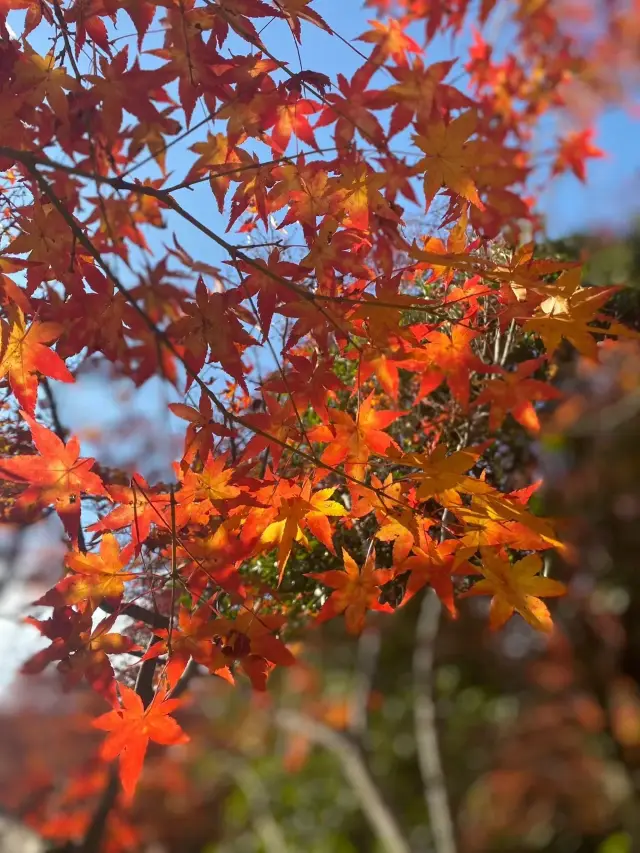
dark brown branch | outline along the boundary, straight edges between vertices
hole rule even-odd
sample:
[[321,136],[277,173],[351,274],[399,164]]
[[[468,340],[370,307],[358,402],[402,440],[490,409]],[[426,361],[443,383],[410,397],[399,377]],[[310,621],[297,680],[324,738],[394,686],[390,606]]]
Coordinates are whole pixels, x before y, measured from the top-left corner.
[[121,603],[116,606],[103,599],[99,605],[102,610],[111,615],[115,613],[119,616],[127,616],[138,622],[142,623],[153,629],[167,629],[169,625],[169,621],[168,617],[162,614],[148,609],[133,602],[125,602]]
[[[54,432],[63,443],[66,443],[68,436],[68,431],[63,425],[60,418],[57,402],[54,395],[49,380],[45,377],[41,377],[41,384],[45,392],[51,415]],[[82,520],[80,515],[77,534],[78,542],[78,547],[83,553],[87,551],[86,541],[82,524]]]

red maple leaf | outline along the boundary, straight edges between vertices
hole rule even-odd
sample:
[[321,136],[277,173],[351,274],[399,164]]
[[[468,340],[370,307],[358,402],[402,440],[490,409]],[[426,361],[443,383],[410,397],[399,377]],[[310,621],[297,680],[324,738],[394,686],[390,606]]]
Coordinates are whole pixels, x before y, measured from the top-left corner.
[[92,458],[80,458],[80,446],[77,438],[73,435],[65,445],[55,433],[38,423],[23,410],[22,415],[30,427],[33,440],[39,454],[23,455],[0,459],[0,478],[19,483],[24,483],[27,487],[16,502],[19,507],[27,507],[34,504],[53,505],[73,543],[77,545],[81,508],[80,500],[83,494],[109,497],[100,477],[91,470],[96,461]]

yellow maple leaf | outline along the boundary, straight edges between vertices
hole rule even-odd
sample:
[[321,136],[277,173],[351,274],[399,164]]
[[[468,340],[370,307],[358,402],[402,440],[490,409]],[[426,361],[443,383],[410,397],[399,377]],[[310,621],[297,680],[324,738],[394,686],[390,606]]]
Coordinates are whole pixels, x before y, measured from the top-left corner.
[[612,330],[600,329],[588,325],[597,319],[597,312],[619,288],[581,287],[581,268],[574,268],[564,272],[553,284],[537,288],[537,292],[544,297],[534,316],[525,322],[523,330],[533,332],[541,337],[549,355],[553,354],[559,347],[563,338],[567,338],[580,353],[593,360],[597,359],[597,344],[593,335],[599,333],[619,333],[617,326]]
[[412,475],[412,479],[418,482],[417,495],[418,499],[423,500],[434,498],[445,507],[461,505],[460,492],[471,494],[481,494],[492,491],[492,487],[481,480],[469,476],[465,474],[476,462],[480,455],[468,449],[458,451],[447,455],[447,446],[443,444],[436,447],[431,454],[414,453],[405,455],[399,460],[401,464],[419,468],[419,472]]
[[426,155],[417,166],[425,169],[424,186],[427,208],[437,193],[443,185],[469,201],[480,209],[484,208],[477,191],[473,176],[475,165],[470,156],[470,152],[467,142],[476,129],[477,117],[475,111],[469,110],[446,125],[440,120],[429,123],[424,132],[414,136],[414,142]]
[[0,321],[1,342],[0,347],[0,378],[7,376],[14,394],[24,410],[33,416],[37,398],[38,382],[36,373],[40,373],[63,382],[74,382],[74,378],[58,354],[44,345],[53,342],[63,331],[63,327],[58,323],[33,321],[27,329],[22,309],[11,305],[4,310],[10,322]]
[[482,548],[481,552],[482,562],[480,570],[484,578],[476,582],[471,589],[461,594],[460,598],[484,595],[492,595],[489,622],[490,626],[494,631],[504,625],[516,611],[536,630],[550,633],[554,627],[548,608],[540,597],[554,597],[566,595],[567,589],[563,583],[540,575],[543,566],[541,558],[537,555],[529,555],[513,564],[491,548]]
[[302,528],[307,527],[315,537],[325,545],[331,553],[335,553],[332,540],[332,531],[328,518],[347,515],[344,505],[330,499],[336,488],[321,489],[312,494],[310,482],[307,482],[298,493],[283,499],[276,517],[272,523],[268,525],[261,537],[261,543],[269,547],[278,544],[277,561],[279,572],[279,584],[282,580],[284,570],[292,549],[294,541],[300,542],[304,547],[308,547],[308,540]]

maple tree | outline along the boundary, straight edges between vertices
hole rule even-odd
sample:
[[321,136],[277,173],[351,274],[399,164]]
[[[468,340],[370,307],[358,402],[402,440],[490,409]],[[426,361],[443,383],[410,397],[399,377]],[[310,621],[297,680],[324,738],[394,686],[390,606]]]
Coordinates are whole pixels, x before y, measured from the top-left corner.
[[[449,617],[464,620],[462,600],[490,594],[489,628],[498,630],[517,612],[535,630],[551,634],[554,622],[543,597],[571,594],[570,586],[544,573],[540,553],[571,554],[557,521],[540,515],[533,478],[508,489],[498,458],[502,448],[540,431],[540,405],[563,397],[552,381],[567,348],[595,365],[604,352],[638,338],[638,331],[609,305],[620,289],[587,287],[580,263],[539,256],[533,239],[542,233],[534,195],[540,169],[547,184],[566,171],[585,181],[588,159],[602,157],[590,127],[557,137],[546,163],[539,164],[534,137],[546,115],[569,115],[576,90],[624,92],[625,58],[613,63],[610,46],[624,28],[622,15],[603,3],[606,24],[596,42],[566,26],[561,2],[505,2],[517,47],[500,57],[484,39],[494,4],[370,0],[366,5],[379,16],[350,48],[358,64],[351,75],[295,66],[281,56],[273,31],[290,36],[302,61],[307,33],[346,44],[319,3],[303,0],[131,0],[124,3],[5,0],[0,5],[1,372],[7,417],[20,439],[5,447],[0,463],[6,524],[27,526],[55,511],[62,521],[67,551],[58,581],[34,603],[53,612],[31,622],[51,644],[24,665],[31,674],[56,661],[67,686],[84,679],[112,707],[93,721],[108,734],[97,757],[119,766],[88,836],[123,851],[115,828],[134,797],[150,741],[168,747],[188,740],[173,714],[194,677],[205,674],[265,692],[274,672],[297,662],[289,643],[330,619],[344,618],[348,633],[361,634],[369,613],[400,613],[414,597],[443,604]],[[72,384],[93,364],[140,387],[154,377],[172,391],[166,410],[178,419],[182,447],[170,483],[81,456],[80,441],[65,429],[52,380]],[[466,25],[476,29],[470,56],[427,64],[435,36],[458,36]],[[187,231],[203,241],[195,257],[179,242]],[[43,56],[44,31],[54,44]]]

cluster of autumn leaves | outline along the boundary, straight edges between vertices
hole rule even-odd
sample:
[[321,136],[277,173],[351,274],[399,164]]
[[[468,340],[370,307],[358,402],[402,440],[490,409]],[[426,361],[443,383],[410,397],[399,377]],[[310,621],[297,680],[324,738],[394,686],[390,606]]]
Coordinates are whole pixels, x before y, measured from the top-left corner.
[[[0,154],[7,230],[0,259],[2,318],[1,372],[31,433],[33,450],[0,459],[0,478],[14,485],[5,513],[11,522],[28,523],[52,507],[61,519],[69,544],[63,578],[36,603],[54,609],[48,619],[29,619],[50,643],[24,666],[35,673],[54,662],[69,685],[85,680],[113,706],[95,725],[108,732],[101,755],[119,761],[124,792],[133,795],[148,743],[179,744],[186,737],[171,715],[191,662],[231,682],[240,670],[262,691],[273,667],[295,663],[279,634],[287,625],[287,603],[244,569],[274,552],[280,582],[296,565],[291,556],[313,538],[335,557],[338,568],[313,574],[324,600],[315,622],[344,614],[348,631],[359,633],[370,610],[392,611],[380,588],[403,577],[403,604],[428,584],[456,617],[456,576],[474,580],[464,596],[491,596],[490,625],[498,629],[516,612],[539,631],[553,627],[544,598],[565,593],[562,584],[545,576],[539,553],[560,545],[552,524],[526,508],[534,487],[504,494],[478,464],[508,416],[533,433],[539,429],[536,402],[555,398],[559,392],[534,375],[566,340],[587,357],[597,357],[597,329],[613,336],[632,334],[599,313],[613,291],[583,288],[578,267],[535,259],[530,243],[501,258],[484,251],[485,241],[533,214],[524,196],[531,126],[549,104],[545,89],[507,91],[500,64],[477,48],[470,71],[474,97],[445,82],[455,62],[424,65],[422,47],[405,29],[423,14],[429,34],[458,27],[449,5],[411,3],[411,18],[376,21],[361,39],[372,50],[351,78],[303,70],[295,74],[264,44],[261,25],[275,19],[300,43],[303,24],[336,35],[308,0],[167,0],[60,4],[57,0],[6,0],[0,6]],[[70,382],[85,358],[100,358],[139,385],[158,374],[190,396],[169,408],[185,425],[185,444],[173,487],[97,467],[55,418],[47,429],[37,407],[40,381]],[[404,446],[388,430],[411,411],[396,408],[403,378],[411,384],[412,413],[437,394],[445,417],[460,423],[488,410],[487,440],[482,446],[449,448],[442,425],[422,425],[417,450]],[[175,238],[161,261],[143,271],[136,285],[125,285],[114,270],[150,249],[145,234],[164,225],[169,214],[227,253],[223,270],[190,256]],[[287,253],[271,239],[260,256],[236,246],[177,202],[178,191],[206,181],[229,227],[255,235],[294,226],[303,249]],[[189,149],[195,155],[181,183],[169,184],[168,149],[197,129],[196,104],[215,127]],[[404,208],[430,209],[437,198],[449,236],[407,240]],[[111,658],[134,652],[143,666],[158,663],[150,702],[128,685],[128,668],[115,675]],[[368,516],[376,528],[361,566],[347,550],[337,555],[338,536]],[[596,149],[563,138],[552,170],[580,169]],[[526,334],[542,341],[539,357],[508,365],[509,342]],[[58,50],[39,56],[27,38],[39,25],[56,29]],[[147,648],[113,628],[118,615],[129,615],[151,637]],[[251,369],[269,349],[278,365],[257,387]],[[23,41],[9,39],[5,16],[26,9]],[[128,174],[153,158],[161,177],[135,182]],[[126,15],[136,28],[137,44],[115,48]],[[141,49],[157,15],[163,31],[161,46]],[[375,543],[391,544],[392,566],[378,567]],[[338,375],[345,360],[354,366],[355,387],[349,389]],[[491,355],[481,346],[489,332],[506,344]],[[413,147],[411,157],[393,152],[396,138]],[[11,201],[16,188],[30,194],[26,205]],[[98,518],[87,525],[82,502]]]

